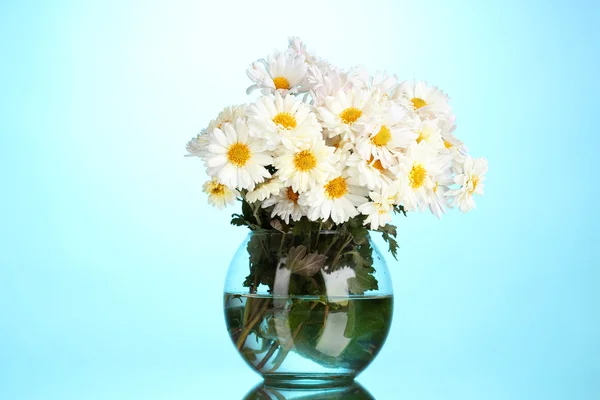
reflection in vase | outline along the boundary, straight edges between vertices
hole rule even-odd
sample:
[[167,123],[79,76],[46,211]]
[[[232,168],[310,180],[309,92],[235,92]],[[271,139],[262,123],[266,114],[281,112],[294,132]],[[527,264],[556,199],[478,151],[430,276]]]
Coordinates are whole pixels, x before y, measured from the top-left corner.
[[325,389],[276,388],[268,386],[263,383],[259,384],[250,391],[244,398],[244,400],[336,400],[374,400],[373,396],[357,382],[354,382],[348,386]]

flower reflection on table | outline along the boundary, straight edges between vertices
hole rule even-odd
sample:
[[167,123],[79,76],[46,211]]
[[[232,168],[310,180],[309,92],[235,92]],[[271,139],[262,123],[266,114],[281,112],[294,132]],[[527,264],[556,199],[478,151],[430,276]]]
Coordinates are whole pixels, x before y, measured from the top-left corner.
[[359,383],[355,382],[348,386],[329,388],[325,389],[311,388],[278,388],[267,386],[262,382],[248,393],[244,398],[244,400],[328,400],[374,400],[374,397],[364,388]]

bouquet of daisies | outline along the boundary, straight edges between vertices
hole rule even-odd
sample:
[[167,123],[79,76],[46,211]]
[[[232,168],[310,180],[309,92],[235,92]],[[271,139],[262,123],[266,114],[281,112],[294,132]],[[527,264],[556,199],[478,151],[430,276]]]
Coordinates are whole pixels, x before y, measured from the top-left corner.
[[220,208],[241,200],[243,213],[233,215],[232,224],[249,226],[253,230],[274,229],[286,232],[295,228],[308,230],[369,229],[383,232],[395,255],[394,228],[390,223],[393,214],[429,210],[438,217],[456,205],[463,213],[475,207],[473,195],[483,193],[487,162],[484,158],[471,158],[463,142],[455,136],[455,118],[448,103],[448,96],[436,87],[423,82],[399,81],[396,76],[380,71],[371,76],[362,66],[344,70],[308,52],[300,39],[292,37],[286,50],[256,61],[246,71],[252,83],[246,93],[260,91],[260,96],[252,103],[227,107],[186,145],[188,154],[203,159],[210,179],[204,186],[210,203]]

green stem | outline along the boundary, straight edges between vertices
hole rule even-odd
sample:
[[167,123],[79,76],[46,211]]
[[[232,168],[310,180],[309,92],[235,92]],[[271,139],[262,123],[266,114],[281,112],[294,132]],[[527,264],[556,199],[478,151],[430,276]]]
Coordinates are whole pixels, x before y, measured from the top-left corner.
[[353,239],[351,235],[348,238],[340,248],[335,257],[333,263],[332,261],[332,266],[335,266],[337,263],[340,256],[342,252],[346,247],[352,240]]
[[[305,321],[302,321],[298,326],[292,335],[291,339],[283,346],[281,347],[280,351],[277,355],[275,365],[266,373],[271,373],[276,371],[281,365],[284,361],[287,355],[292,348],[295,342],[295,340],[299,334],[303,326]],[[310,309],[312,311],[320,302],[313,302]]]
[[250,293],[252,294],[256,294],[259,278],[257,271],[255,274],[253,283],[251,288],[250,289]]
[[257,206],[254,208],[253,209],[253,214],[257,222],[257,225],[261,227],[262,227],[262,222],[259,215],[260,213],[261,202],[257,202]]
[[247,325],[248,321],[249,320],[253,318],[255,310],[258,308],[255,303],[262,304],[266,299],[259,298],[253,297],[248,297],[246,303],[244,310],[243,318],[242,323],[242,327]]
[[[319,225],[319,229],[317,235],[315,244],[315,248],[318,249],[318,246],[320,235],[324,222],[322,219]],[[310,241],[309,242],[310,244]]]
[[264,299],[264,301],[260,307],[260,309],[254,314],[249,323],[245,327],[236,343],[236,347],[241,350],[247,338],[251,331],[261,319],[264,313],[269,305],[269,299]]
[[257,235],[259,236],[259,240],[261,247],[263,251],[263,257],[268,257],[268,253],[269,254],[264,244],[262,236],[264,235]]
[[335,237],[330,244],[325,250],[322,254],[326,255],[336,242],[338,240],[339,236],[340,235],[336,235]]
[[271,346],[268,352],[265,356],[256,367],[259,371],[260,370],[265,366],[268,361],[273,355],[279,346],[279,344],[275,341],[274,341]]
[[279,249],[279,253],[278,253],[281,257],[282,250],[283,252],[283,248],[285,241],[285,234],[282,233],[281,236],[281,241]]

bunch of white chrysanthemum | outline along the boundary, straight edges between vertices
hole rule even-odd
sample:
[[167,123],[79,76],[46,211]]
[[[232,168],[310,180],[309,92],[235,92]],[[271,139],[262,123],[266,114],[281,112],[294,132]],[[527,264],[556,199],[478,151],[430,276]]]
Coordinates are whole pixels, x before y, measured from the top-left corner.
[[398,82],[397,78],[386,73],[368,74],[362,67],[344,71],[307,52],[304,44],[297,38],[291,38],[286,52],[277,52],[252,64],[246,73],[254,84],[246,91],[260,90],[263,94],[252,104],[227,107],[197,136],[187,144],[189,155],[202,157],[212,180],[203,185],[211,203],[220,208],[240,198],[253,205],[260,205],[285,222],[298,221],[304,216],[314,221],[331,219],[337,225],[361,214],[366,215],[365,224],[375,229],[389,222],[395,205],[408,211],[429,210],[438,217],[456,204],[463,213],[475,207],[473,194],[483,194],[487,162],[485,158],[471,158],[462,142],[453,134],[455,127],[448,96],[438,89],[423,82]]

